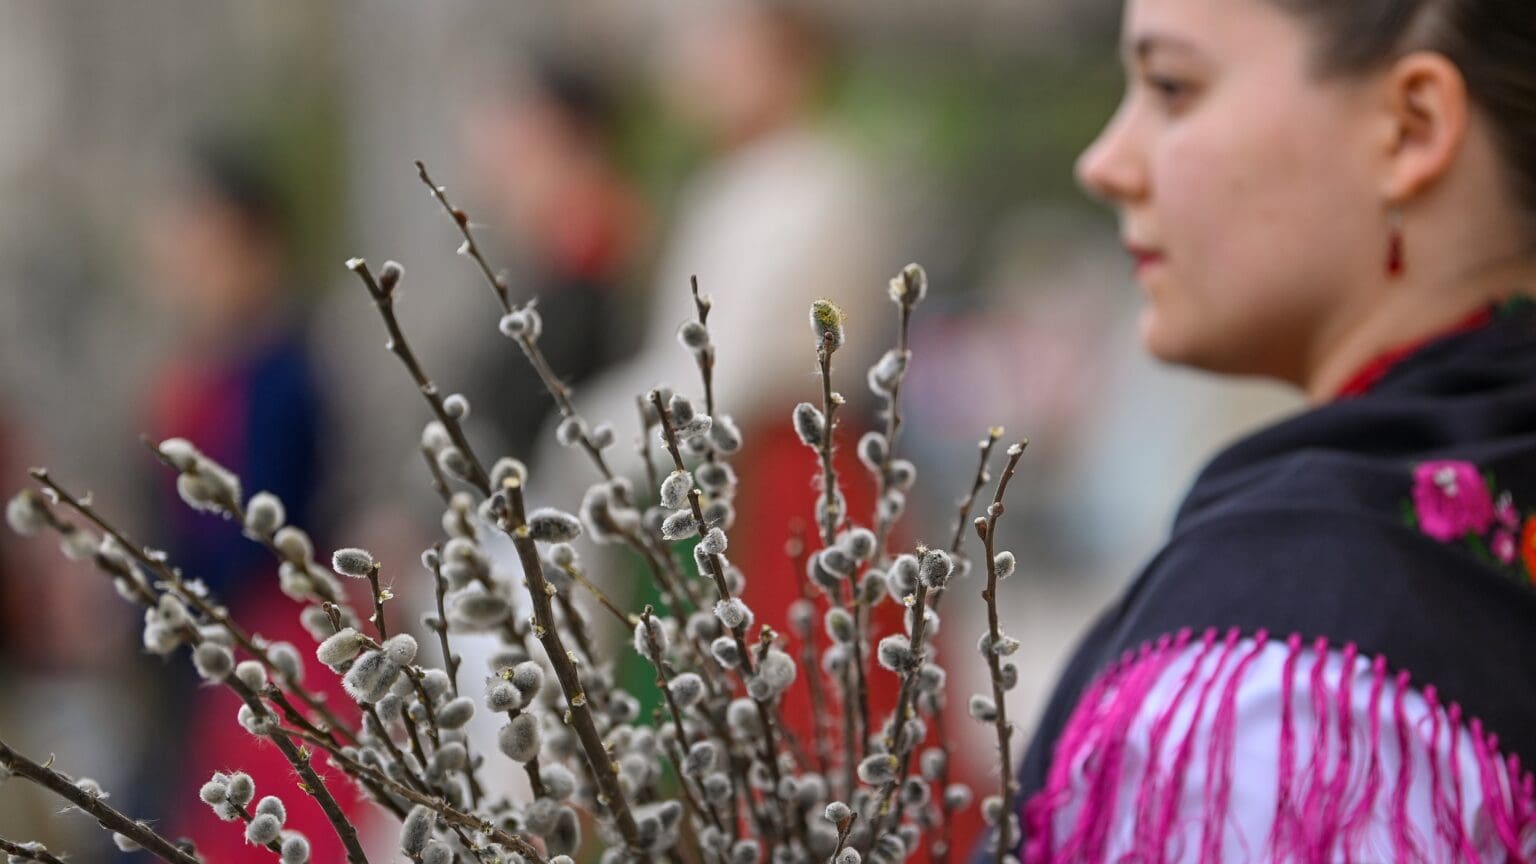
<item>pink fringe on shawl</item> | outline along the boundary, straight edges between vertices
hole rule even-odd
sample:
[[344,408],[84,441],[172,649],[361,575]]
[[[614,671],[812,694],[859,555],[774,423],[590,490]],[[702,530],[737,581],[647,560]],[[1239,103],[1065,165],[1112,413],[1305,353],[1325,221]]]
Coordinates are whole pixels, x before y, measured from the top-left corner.
[[[1286,639],[1276,771],[1277,794],[1273,824],[1261,848],[1249,850],[1245,860],[1303,862],[1390,860],[1396,862],[1483,862],[1476,843],[1495,843],[1512,860],[1524,860],[1536,836],[1536,778],[1514,757],[1499,754],[1497,736],[1486,732],[1478,718],[1464,722],[1460,705],[1441,706],[1433,685],[1422,688],[1428,711],[1414,723],[1404,702],[1412,683],[1406,671],[1390,675],[1386,657],[1373,657],[1367,673],[1357,669],[1357,648],[1350,643],[1335,651],[1323,638],[1306,647],[1300,636]],[[1236,628],[1220,635],[1213,628],[1196,642],[1188,630],[1128,653],[1089,687],[1059,738],[1045,788],[1022,804],[1024,864],[1105,861],[1113,841],[1131,839],[1134,849],[1119,859],[1126,862],[1221,861],[1230,821],[1239,690],[1251,666],[1273,641],[1261,630],[1246,649]],[[1472,758],[1488,837],[1474,838],[1468,829],[1462,764]],[[1412,825],[1410,799],[1427,794],[1414,777],[1415,763],[1427,763],[1431,825]],[[1297,733],[1311,720],[1311,748],[1305,764],[1297,765]],[[1129,745],[1138,721],[1147,721],[1144,766]],[[1181,811],[1186,783],[1193,781],[1200,791],[1200,813]],[[1295,693],[1297,667],[1310,649],[1306,699]],[[1391,845],[1391,852],[1366,846],[1373,822]],[[1395,741],[1396,777],[1388,784],[1382,756]],[[1356,673],[1369,676],[1367,704],[1357,705]],[[1179,659],[1193,657],[1176,682],[1163,680]],[[1158,685],[1173,695],[1153,708],[1146,703]],[[1198,847],[1185,848],[1189,826],[1199,826]],[[1332,655],[1343,658],[1339,675],[1328,675]],[[1191,769],[1196,755],[1204,757],[1203,773]],[[1175,746],[1169,739],[1175,727],[1185,730]],[[1390,713],[1384,703],[1390,681],[1392,693]],[[1383,740],[1384,722],[1392,725],[1391,738]]]

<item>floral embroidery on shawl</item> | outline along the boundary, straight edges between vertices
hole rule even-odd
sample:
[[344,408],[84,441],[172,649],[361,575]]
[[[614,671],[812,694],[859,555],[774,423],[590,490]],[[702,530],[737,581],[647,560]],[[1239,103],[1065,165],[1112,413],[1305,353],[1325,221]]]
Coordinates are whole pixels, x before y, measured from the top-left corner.
[[1460,543],[1484,563],[1523,581],[1536,582],[1536,514],[1522,514],[1509,492],[1500,490],[1492,472],[1480,472],[1476,465],[1463,460],[1437,460],[1420,463],[1414,468],[1411,495],[1402,505],[1404,523],[1443,543]]

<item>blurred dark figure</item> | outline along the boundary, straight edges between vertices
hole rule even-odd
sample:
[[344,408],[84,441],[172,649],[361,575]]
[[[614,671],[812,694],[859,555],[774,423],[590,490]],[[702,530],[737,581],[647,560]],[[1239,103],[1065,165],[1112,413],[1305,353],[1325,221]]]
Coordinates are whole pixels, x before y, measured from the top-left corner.
[[[464,137],[469,165],[493,222],[496,237],[520,268],[513,278],[514,298],[536,297],[545,324],[541,347],[565,382],[579,383],[621,355],[625,336],[615,325],[626,279],[630,275],[645,232],[646,210],[616,161],[614,150],[615,118],[612,98],[597,79],[567,61],[543,57],[526,66],[499,90],[482,98],[465,117]],[[541,426],[554,405],[530,367],[498,338],[493,357],[480,365],[487,370],[483,384],[470,391],[485,394],[477,405],[512,454],[528,459]]]
[[[146,426],[153,440],[182,436],[241,477],[245,496],[265,490],[281,497],[289,522],[314,533],[313,502],[322,482],[318,451],[321,402],[291,279],[284,209],[279,189],[256,154],[224,143],[194,149],[184,181],[147,217],[146,238],[150,290],[169,326],[170,356],[150,381]],[[164,807],[168,828],[191,836],[209,861],[263,860],[271,854],[246,845],[238,827],[218,821],[207,807],[189,805],[212,770],[244,770],[255,778],[258,794],[281,793],[289,808],[288,824],[312,840],[315,860],[340,860],[342,850],[314,801],[293,793],[293,772],[274,748],[254,742],[235,722],[239,699],[222,688],[200,688],[189,663],[172,661],[166,737]],[[265,548],[243,537],[239,525],[188,508],[176,496],[173,474],[157,466],[152,535],[189,577],[202,579],[248,631],[303,647],[313,643],[298,625],[299,606],[277,590],[276,565]],[[334,676],[315,674],[307,679],[316,688]],[[336,686],[332,704],[347,705]]]

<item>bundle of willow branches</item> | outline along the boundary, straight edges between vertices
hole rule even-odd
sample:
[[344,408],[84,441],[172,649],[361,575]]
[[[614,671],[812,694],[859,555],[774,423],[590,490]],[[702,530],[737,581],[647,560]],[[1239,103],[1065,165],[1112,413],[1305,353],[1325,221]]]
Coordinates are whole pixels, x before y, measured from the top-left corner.
[[[278,588],[295,601],[313,646],[267,641],[245,630],[194,575],[126,534],[43,468],[7,506],[8,523],[21,534],[55,533],[69,558],[90,561],[127,601],[144,609],[143,648],[161,656],[185,650],[201,677],[240,696],[239,724],[280,751],[329,820],[352,864],[368,860],[357,829],[311,762],[318,758],[400,821],[399,850],[414,863],[525,862],[568,864],[583,851],[583,825],[600,841],[602,864],[663,859],[686,864],[895,864],[926,847],[938,863],[951,855],[953,815],[974,803],[970,789],[951,780],[943,718],[947,679],[931,644],[945,593],[973,567],[963,545],[968,522],[978,537],[988,626],[978,643],[992,691],[968,696],[970,715],[997,732],[999,786],[980,801],[996,861],[1009,861],[1019,838],[1004,694],[1019,678],[1008,658],[1020,644],[999,630],[996,585],[1014,571],[1015,556],[994,546],[1004,495],[1025,444],[1011,445],[988,507],[972,521],[1002,429],[988,430],[949,544],[898,551],[887,547],[915,482],[915,466],[897,455],[910,320],[928,288],[924,270],[909,264],[889,284],[898,341],[865,376],[882,405],[883,429],[864,434],[856,448],[877,489],[875,508],[863,523],[848,507],[833,460],[842,397],[834,388],[833,359],[844,338],[842,312],[830,301],[812,305],[808,343],[821,369],[819,404],[801,403],[793,411],[794,430],[817,455],[816,535],[793,549],[803,594],[789,609],[790,635],[757,625],[741,594],[747,576],[728,559],[738,482],[728,459],[742,447],[740,430],[715,408],[709,297],[692,285],[696,314],[677,334],[700,372],[698,398],[664,385],[641,396],[643,490],[609,465],[613,426],[587,424],[540,349],[541,318],[533,303],[514,304],[506,278],[492,271],[474,240],[469,219],[417,163],[420,177],[452,219],[500,307],[499,327],[539,373],[561,414],[558,441],[589,456],[595,479],[574,513],[526,501],[527,468],[515,458],[484,462],[463,432],[469,401],[441,393],[412,352],[393,309],[402,267],[347,261],[379,311],[389,342],[431,410],[420,444],[434,488],[444,500],[443,539],[421,555],[437,601],[421,622],[438,643],[431,651],[387,621],[381,562],[362,548],[337,549],[323,567],[304,528],[286,523],[283,502],[265,491],[244,497],[239,478],[180,438],[149,445],[189,506],[237,521],[277,562]],[[143,848],[175,864],[202,861],[188,841],[171,841],[109,805],[99,785],[36,762],[0,741],[0,782],[12,777],[45,786],[112,832],[120,848]],[[201,801],[284,864],[303,864],[311,858],[308,838],[285,827],[286,805],[238,772],[214,774],[201,789]],[[625,547],[649,570],[664,607],[624,610],[586,572],[578,547],[587,542]],[[633,649],[652,666],[665,710],[647,719],[594,648],[593,628],[610,624],[632,633]],[[817,718],[840,716],[842,730],[819,722],[809,749],[791,739],[780,717],[781,699],[795,686],[806,687]],[[451,642],[463,633],[492,634],[500,641],[483,690],[471,691]],[[303,650],[339,676],[359,710],[335,711],[304,680]],[[496,573],[485,541],[498,534],[511,538],[526,593]],[[899,678],[895,710],[877,723],[870,715],[869,678],[884,673]],[[524,773],[531,797],[515,800],[485,792],[487,772]],[[493,746],[466,734],[467,721],[479,711],[506,715]],[[878,635],[870,610],[887,601],[905,606],[903,631]],[[57,862],[42,846],[0,839],[11,860]],[[342,578],[366,581],[372,609],[350,607]]]

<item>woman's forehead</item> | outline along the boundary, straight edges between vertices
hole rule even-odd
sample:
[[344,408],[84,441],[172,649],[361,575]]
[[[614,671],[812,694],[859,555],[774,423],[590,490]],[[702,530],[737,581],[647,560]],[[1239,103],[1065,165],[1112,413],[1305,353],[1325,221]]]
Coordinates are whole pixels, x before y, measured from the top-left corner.
[[1126,61],[1141,60],[1161,53],[1218,59],[1229,57],[1248,57],[1266,47],[1290,46],[1300,34],[1296,22],[1276,4],[1265,0],[1126,0],[1122,31],[1122,51]]

